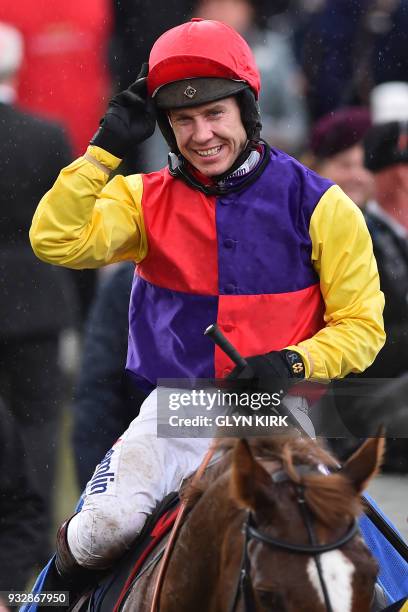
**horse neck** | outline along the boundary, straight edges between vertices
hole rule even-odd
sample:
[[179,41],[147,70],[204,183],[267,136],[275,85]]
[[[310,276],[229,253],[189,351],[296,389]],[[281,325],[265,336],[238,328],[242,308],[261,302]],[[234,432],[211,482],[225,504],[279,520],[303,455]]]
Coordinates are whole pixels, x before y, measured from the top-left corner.
[[[162,612],[174,612],[181,609],[192,610],[196,612],[208,612],[219,610],[217,599],[217,588],[224,569],[223,542],[235,523],[237,534],[242,523],[241,512],[233,505],[229,498],[227,489],[228,485],[227,474],[219,478],[203,495],[192,509],[181,531],[171,560],[163,590],[162,604],[161,608]],[[239,555],[235,565],[239,565]],[[225,592],[225,583],[222,588]]]

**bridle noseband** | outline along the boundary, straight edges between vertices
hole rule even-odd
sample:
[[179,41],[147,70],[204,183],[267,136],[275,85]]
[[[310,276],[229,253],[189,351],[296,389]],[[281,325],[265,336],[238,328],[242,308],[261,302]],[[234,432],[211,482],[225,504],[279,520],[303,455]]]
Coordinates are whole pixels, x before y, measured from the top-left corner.
[[[243,599],[245,612],[255,612],[256,609],[250,572],[250,560],[248,552],[249,540],[253,539],[276,548],[297,554],[313,556],[316,566],[323,594],[327,612],[333,612],[327,588],[324,579],[319,555],[340,548],[354,538],[359,533],[359,526],[355,518],[345,534],[333,543],[318,545],[312,525],[313,520],[304,498],[304,487],[293,482],[283,469],[271,475],[272,480],[276,482],[292,482],[296,487],[297,499],[309,538],[309,544],[305,545],[294,544],[277,539],[257,529],[254,517],[251,511],[248,512],[242,529],[244,537],[242,556],[238,582],[229,612],[234,612],[241,594]],[[298,473],[309,473],[315,471],[313,467],[306,465],[302,465],[295,468]]]

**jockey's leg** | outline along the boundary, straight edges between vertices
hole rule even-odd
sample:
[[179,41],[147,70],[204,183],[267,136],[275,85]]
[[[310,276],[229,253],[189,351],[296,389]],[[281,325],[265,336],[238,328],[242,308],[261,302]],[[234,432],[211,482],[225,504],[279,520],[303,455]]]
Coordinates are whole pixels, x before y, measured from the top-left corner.
[[156,404],[157,392],[153,391],[143,404],[139,414],[97,467],[92,478],[87,485],[84,504],[80,512],[74,516],[68,524],[67,535],[67,542],[74,559],[82,566],[92,569],[101,569],[109,567],[115,559],[123,554],[141,530],[147,517],[167,494],[180,488],[183,479],[191,475],[199,466],[207,450],[211,443],[211,439],[195,438],[157,438],[157,408]]

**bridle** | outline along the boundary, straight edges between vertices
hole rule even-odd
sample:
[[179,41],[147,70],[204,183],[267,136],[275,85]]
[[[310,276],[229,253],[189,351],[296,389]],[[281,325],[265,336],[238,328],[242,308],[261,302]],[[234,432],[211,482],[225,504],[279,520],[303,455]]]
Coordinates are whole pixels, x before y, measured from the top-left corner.
[[[304,487],[292,481],[288,474],[284,470],[280,470],[271,475],[273,482],[291,482],[296,486],[297,501],[308,534],[309,544],[305,545],[294,544],[273,538],[257,529],[255,520],[252,512],[248,510],[242,530],[244,535],[242,557],[237,584],[229,612],[234,612],[238,603],[241,594],[245,612],[255,612],[256,609],[250,572],[250,558],[248,552],[249,540],[253,539],[276,548],[297,554],[313,556],[316,566],[327,612],[333,612],[328,591],[324,578],[319,555],[342,547],[356,536],[359,531],[359,527],[355,518],[345,534],[333,543],[318,545],[313,528],[313,520],[304,498]],[[311,473],[317,469],[307,465],[299,465],[294,468],[299,474]]]

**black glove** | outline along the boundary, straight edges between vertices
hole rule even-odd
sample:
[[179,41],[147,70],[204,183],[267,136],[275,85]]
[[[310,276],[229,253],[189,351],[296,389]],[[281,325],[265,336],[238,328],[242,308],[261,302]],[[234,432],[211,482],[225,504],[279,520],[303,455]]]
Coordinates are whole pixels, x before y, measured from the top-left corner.
[[156,120],[154,105],[152,100],[147,94],[147,85],[148,64],[144,63],[135,82],[127,89],[114,96],[109,103],[108,110],[100,123],[100,127],[89,144],[98,146],[119,158],[123,158],[132,144],[139,144],[151,136],[154,132]]
[[237,366],[226,379],[229,380],[244,380],[249,381],[247,387],[254,391],[278,391],[278,389],[272,387],[279,382],[280,388],[286,392],[294,381],[293,379],[303,379],[305,374],[305,368],[301,356],[295,351],[286,349],[281,351],[274,351],[266,354],[245,358],[248,365],[243,368]]

